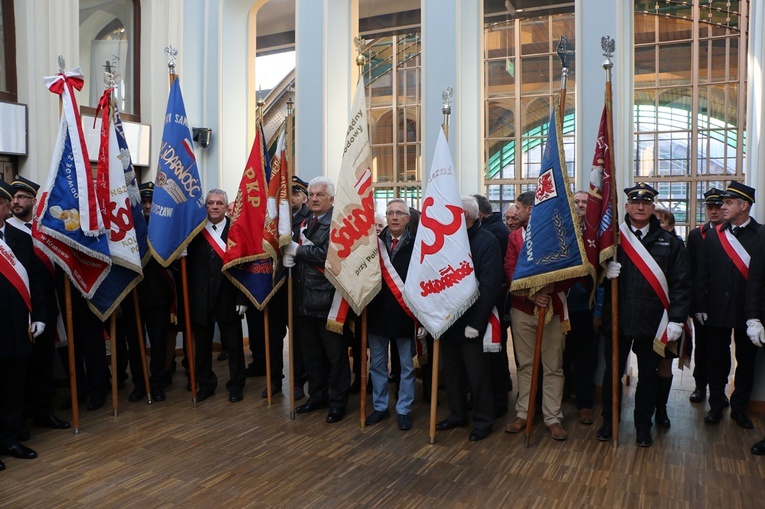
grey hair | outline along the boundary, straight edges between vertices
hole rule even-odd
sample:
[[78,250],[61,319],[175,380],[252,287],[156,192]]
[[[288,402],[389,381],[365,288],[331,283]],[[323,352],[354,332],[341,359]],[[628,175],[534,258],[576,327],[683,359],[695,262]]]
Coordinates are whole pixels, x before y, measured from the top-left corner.
[[390,200],[389,200],[386,206],[386,207],[389,206],[394,203],[401,203],[405,206],[407,213],[408,216],[409,212],[409,207],[405,200],[401,198],[394,198]]
[[330,197],[335,197],[335,187],[332,181],[326,177],[322,176],[314,178],[310,180],[307,187],[310,192],[311,187],[320,186],[325,186],[327,193]]
[[225,203],[228,204],[228,196],[225,190],[215,188],[208,191],[207,196],[208,197],[212,194],[214,194],[223,195]]
[[461,196],[462,207],[465,212],[468,219],[473,220],[477,220],[479,213],[479,209],[477,201],[474,196],[466,195]]

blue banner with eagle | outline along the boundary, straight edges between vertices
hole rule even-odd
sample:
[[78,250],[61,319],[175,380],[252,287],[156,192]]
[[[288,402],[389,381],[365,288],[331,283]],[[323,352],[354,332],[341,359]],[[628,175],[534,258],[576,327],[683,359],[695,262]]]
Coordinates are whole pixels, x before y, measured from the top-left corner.
[[568,279],[588,275],[587,259],[574,206],[565,164],[565,155],[561,138],[562,124],[559,98],[554,99],[556,105],[551,115],[546,143],[535,193],[535,201],[525,234],[521,251],[513,277],[510,290],[514,292],[526,290],[533,294],[546,285]]

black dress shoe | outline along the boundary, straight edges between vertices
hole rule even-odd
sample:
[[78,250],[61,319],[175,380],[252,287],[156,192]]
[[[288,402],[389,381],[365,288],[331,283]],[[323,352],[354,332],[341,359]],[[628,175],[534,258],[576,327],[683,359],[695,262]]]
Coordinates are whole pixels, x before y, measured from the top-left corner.
[[59,418],[53,414],[48,415],[43,417],[38,417],[34,419],[34,423],[36,426],[45,427],[52,429],[69,429],[71,426],[70,422],[65,421]]
[[330,409],[325,422],[331,423],[335,423],[341,421],[344,417],[346,412],[345,408],[335,407]]
[[689,400],[694,403],[698,403],[703,402],[706,398],[706,392],[705,388],[697,388],[690,394]]
[[596,431],[596,439],[600,441],[607,441],[611,440],[612,436],[612,424],[604,424]]
[[217,357],[218,362],[219,361],[223,361],[228,359],[229,355],[227,351],[226,350],[222,350]]
[[0,471],[2,471],[6,469],[5,465],[1,460],[0,462]]
[[467,420],[457,421],[451,420],[448,418],[442,421],[441,421],[436,424],[436,431],[444,431],[466,426],[468,424]]
[[17,441],[21,442],[25,442],[31,439],[30,434],[30,433],[26,426],[22,426],[21,430],[17,433],[16,437]]
[[638,428],[636,435],[636,444],[641,447],[650,447],[653,442],[651,434],[650,428],[647,429],[643,428]]
[[215,394],[215,389],[201,389],[197,392],[197,396],[196,398],[197,402],[201,402],[207,399]]
[[234,403],[239,402],[243,400],[243,393],[241,390],[235,389],[237,390],[231,390],[230,393],[229,398],[229,402]]
[[7,446],[0,447],[0,452],[14,457],[20,459],[33,459],[37,457],[37,453],[33,450],[17,442]]
[[492,430],[485,430],[473,429],[469,436],[469,441],[473,442],[480,441],[488,437]]
[[158,389],[153,389],[151,392],[152,401],[161,402],[165,401],[166,399],[166,395],[163,389],[161,388],[156,388]]
[[763,439],[763,440],[753,445],[751,449],[751,453],[755,455],[765,455],[765,439]]
[[711,409],[706,413],[704,420],[706,424],[719,424],[722,419],[722,410],[716,409]]
[[143,389],[135,388],[130,394],[128,398],[129,403],[130,402],[137,402],[142,400],[146,395],[146,391]]
[[296,407],[295,411],[300,414],[312,412],[320,409],[327,408],[329,404],[325,401],[315,400],[309,398],[309,400],[304,404]]
[[87,411],[93,411],[99,409],[105,405],[106,401],[106,395],[92,395],[87,405]]
[[744,412],[731,412],[730,416],[737,424],[739,426],[745,429],[753,429],[754,427],[752,422]]
[[386,409],[382,411],[374,411],[366,418],[365,423],[371,425],[378,423],[387,418],[391,415],[389,409]]
[[412,422],[411,418],[409,414],[401,414],[397,416],[397,421],[399,429],[404,431],[412,429]]
[[[282,393],[282,388],[281,384],[272,384],[271,387],[272,396],[277,394]],[[261,394],[262,398],[267,398],[268,396],[268,392],[266,387],[262,392]]]

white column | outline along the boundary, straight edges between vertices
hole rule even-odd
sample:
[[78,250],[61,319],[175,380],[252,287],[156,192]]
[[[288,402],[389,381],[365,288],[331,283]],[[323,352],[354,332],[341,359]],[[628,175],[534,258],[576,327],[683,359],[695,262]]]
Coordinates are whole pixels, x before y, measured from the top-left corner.
[[348,116],[355,87],[355,50],[352,39],[358,34],[358,0],[296,0],[296,67],[295,120],[296,137],[295,148],[295,173],[307,181],[314,177],[324,175],[336,183],[341,161]]
[[[745,170],[747,183],[756,189],[757,193],[753,216],[761,223],[765,220],[765,159],[765,114],[765,70],[763,66],[765,62],[765,5],[759,1],[750,1],[749,6],[749,34],[747,62],[747,122],[746,126],[747,136],[747,149]],[[761,353],[756,361],[754,385],[751,398],[752,401],[765,401],[765,362]]]
[[19,159],[19,171],[26,177],[44,186],[48,175],[59,122],[59,98],[43,85],[43,77],[54,75],[58,72],[57,56],[64,55],[66,62],[66,71],[79,64],[79,2],[75,0],[64,0],[53,2],[42,0],[30,0],[26,2],[13,2],[15,10],[18,102],[28,106],[28,157]]
[[617,190],[623,189],[631,180],[631,159],[633,131],[632,126],[633,50],[634,46],[633,23],[633,7],[628,0],[576,0],[575,7],[576,17],[575,50],[576,108],[576,188],[587,190],[599,125],[604,104],[605,74],[602,65],[605,59],[601,46],[601,37],[609,36],[615,41],[616,49],[612,60],[614,64],[612,76],[614,141],[615,147]]

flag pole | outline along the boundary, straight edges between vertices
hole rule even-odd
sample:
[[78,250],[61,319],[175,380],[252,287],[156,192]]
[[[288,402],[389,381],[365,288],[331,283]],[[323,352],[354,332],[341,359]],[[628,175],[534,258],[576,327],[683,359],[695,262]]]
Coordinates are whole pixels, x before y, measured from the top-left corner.
[[[73,428],[75,435],[79,435],[79,413],[77,389],[76,368],[74,345],[73,318],[71,288],[71,283],[69,277],[64,277],[64,291],[65,309],[68,358],[70,389],[71,397]],[[65,60],[62,54],[58,58],[59,74],[65,73]],[[63,104],[63,96],[59,97],[59,116],[62,116]]]
[[[288,350],[289,372],[290,404],[290,420],[296,419],[295,404],[295,392],[294,353],[294,334],[293,285],[292,266],[288,270]],[[287,109],[287,120],[285,141],[287,162],[288,160],[286,180],[290,186],[291,184],[292,159],[291,161],[292,150],[291,141],[294,110],[293,108],[294,104],[291,95],[286,103]]]
[[[611,397],[612,407],[612,436],[614,448],[618,448],[620,402],[618,396],[618,382],[621,375],[619,363],[619,329],[618,278],[612,278],[611,283],[611,299],[612,321],[611,333],[612,347],[612,393]],[[616,171],[613,140],[612,81],[612,73],[613,63],[611,59],[615,49],[615,41],[609,36],[601,38],[601,47],[606,58],[602,65],[606,75],[605,93],[608,147],[610,167],[612,172]],[[611,200],[614,213],[614,219],[612,223],[614,242],[613,262],[617,262],[617,253],[619,242],[619,228],[616,214],[618,202],[614,175],[611,175]]]
[[[367,326],[368,324],[367,307],[362,310],[361,319],[360,358],[360,369],[359,371],[361,379],[360,386],[360,427],[364,428],[366,424],[366,397],[368,373],[367,364],[368,333]],[[366,41],[362,38],[358,36],[354,38],[354,42],[357,52],[355,60],[359,76],[363,76],[366,59],[363,53],[363,49]]]
[[[190,314],[187,267],[186,257],[181,257],[180,260],[184,313],[185,329],[185,342],[186,344],[193,408],[197,408],[196,368],[195,368],[193,342]],[[175,59],[177,56],[177,49],[172,46],[165,47],[165,54],[168,60],[168,65],[169,81],[171,88],[177,78],[175,70]]]
[[[268,406],[271,406],[272,402],[271,369],[272,371],[270,352],[270,325],[269,306],[267,303],[263,310],[264,342],[266,373],[266,382],[267,402]],[[256,126],[262,125],[263,119],[263,110],[265,102],[262,98],[260,92],[258,92],[257,103],[257,121]]]
[[[440,353],[440,339],[434,337],[432,358],[430,361],[432,364],[431,389],[430,410],[429,435],[429,444],[435,444],[437,409],[438,388]],[[451,106],[451,102],[453,95],[453,89],[449,87],[442,92],[442,109],[443,119],[441,127],[448,142],[449,133],[449,121],[452,110]]]
[[[536,311],[538,314],[535,343],[529,399],[527,406],[527,415],[525,433],[525,448],[529,447],[535,412],[536,394],[538,390],[538,382],[541,359],[541,352],[547,308],[547,306],[537,306]],[[565,111],[567,83],[569,68],[570,58],[574,51],[568,40],[565,36],[561,36],[560,41],[557,47],[557,53],[561,61],[562,68],[560,96],[559,103],[559,115],[564,115]]]
[[142,323],[139,306],[137,291],[135,288],[131,291],[132,295],[135,312],[135,317],[138,336],[139,347],[143,371],[143,375],[147,396],[149,406],[153,403],[152,398],[152,393],[150,387],[149,375],[146,360],[146,354]]

